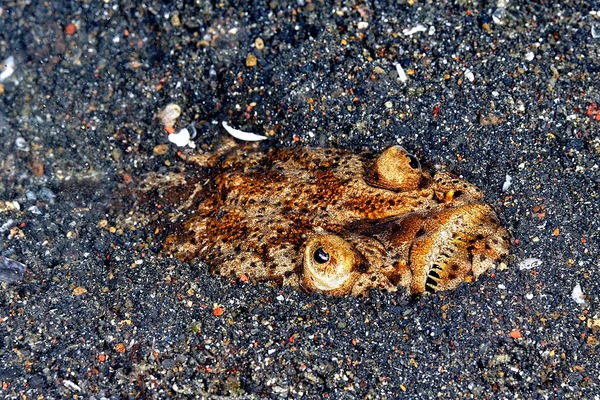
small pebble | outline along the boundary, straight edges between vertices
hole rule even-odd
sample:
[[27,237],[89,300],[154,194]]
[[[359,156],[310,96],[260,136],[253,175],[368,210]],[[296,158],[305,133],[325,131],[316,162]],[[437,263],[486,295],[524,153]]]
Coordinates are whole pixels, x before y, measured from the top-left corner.
[[12,283],[21,280],[24,276],[25,271],[27,267],[23,264],[14,260],[1,256],[0,257],[0,282]]
[[246,66],[249,67],[255,67],[257,64],[257,57],[253,54],[251,53],[247,55],[246,62]]
[[173,126],[181,114],[181,108],[178,104],[170,103],[162,110],[158,113],[158,117],[160,120],[163,126]]
[[591,28],[591,35],[593,39],[597,39],[600,38],[600,27],[595,24],[593,24]]
[[87,289],[81,286],[74,288],[73,291],[73,295],[78,296],[82,295],[86,293],[87,293]]
[[171,17],[171,23],[173,27],[177,27],[181,26],[181,22],[180,18],[179,13],[175,12]]
[[159,144],[153,148],[153,154],[156,156],[161,156],[167,153],[169,148],[168,144]]
[[260,51],[264,49],[264,42],[262,38],[256,38],[255,41],[255,48]]

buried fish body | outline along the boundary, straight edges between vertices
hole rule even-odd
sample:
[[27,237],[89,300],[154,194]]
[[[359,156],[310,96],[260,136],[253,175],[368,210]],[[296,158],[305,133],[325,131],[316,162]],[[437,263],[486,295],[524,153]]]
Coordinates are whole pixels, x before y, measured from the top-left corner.
[[457,288],[461,282],[474,280],[508,254],[509,242],[507,233],[477,187],[446,172],[430,173],[422,169],[417,159],[398,146],[390,147],[377,157],[365,153],[355,154],[344,150],[321,148],[289,148],[260,151],[258,145],[235,145],[229,142],[214,153],[186,157],[184,174],[162,176],[159,183],[149,183],[140,198],[160,205],[171,218],[157,229],[167,234],[163,251],[187,262],[197,258],[208,264],[212,273],[232,277],[246,276],[254,281],[268,281],[332,295],[365,295],[371,288],[393,292],[403,287],[412,294]]

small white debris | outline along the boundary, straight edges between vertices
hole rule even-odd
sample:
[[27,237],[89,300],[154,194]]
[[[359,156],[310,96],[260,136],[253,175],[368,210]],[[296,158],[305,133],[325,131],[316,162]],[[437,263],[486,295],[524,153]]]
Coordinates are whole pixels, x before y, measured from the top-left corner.
[[284,296],[280,294],[280,295],[277,296],[276,299],[281,302],[283,302],[285,300]]
[[357,28],[360,30],[364,30],[368,28],[369,24],[369,23],[364,21],[360,21],[359,23],[358,21]]
[[504,23],[503,19],[504,19],[506,15],[506,11],[503,7],[499,7],[494,11],[492,15],[492,19],[494,23],[499,25],[503,25]]
[[412,28],[407,28],[402,31],[402,33],[406,36],[411,36],[416,33],[419,32],[423,32],[427,31],[427,28],[421,24],[418,24],[418,25]]
[[528,300],[532,300],[534,296],[533,293],[529,293],[527,294],[526,294],[525,298]]
[[232,28],[227,32],[232,35],[238,34],[237,33],[239,29],[236,27]]
[[499,283],[498,288],[502,290],[506,290],[506,286],[504,284],[500,284]]
[[464,74],[465,78],[471,82],[473,82],[475,78],[473,73],[470,69],[466,69],[464,72]]
[[168,140],[173,143],[179,147],[183,147],[188,146],[191,148],[195,148],[195,143],[190,140],[190,133],[187,128],[183,128],[177,133],[169,134]]
[[4,60],[0,66],[1,70],[0,75],[0,82],[2,82],[10,77],[15,71],[16,67],[15,60],[13,56],[9,56],[8,58]]
[[20,137],[18,137],[15,141],[15,145],[18,150],[26,152],[29,151],[29,147],[27,142],[24,138]]
[[6,222],[1,225],[0,226],[0,233],[6,232],[7,231],[15,225],[16,225],[16,222],[12,219],[8,219]]
[[594,23],[591,28],[591,34],[593,39],[597,39],[600,38],[600,27],[597,27]]
[[533,60],[535,56],[533,52],[527,52],[525,55],[525,59],[528,61],[532,61]]
[[173,126],[181,114],[181,108],[178,104],[170,103],[162,110],[158,113],[158,117],[160,120],[163,126]]
[[63,385],[69,389],[73,391],[81,392],[82,391],[81,387],[80,387],[71,381],[69,380],[63,380]]
[[398,78],[402,83],[406,82],[408,78],[404,70],[400,64],[396,62],[395,67],[398,74]]
[[226,123],[228,122],[222,121],[222,125],[229,134],[235,138],[244,141],[259,141],[269,139],[265,136],[259,135],[252,133],[243,131],[233,128]]
[[579,283],[577,283],[575,287],[573,289],[571,295],[571,297],[576,303],[581,305],[586,303],[585,296],[582,291],[581,287]]
[[542,260],[535,258],[527,258],[519,263],[518,266],[520,270],[528,270],[539,266],[542,264]]
[[505,180],[502,187],[502,191],[505,192],[509,189],[512,184],[512,177],[506,173]]
[[33,214],[37,215],[41,215],[42,213],[37,206],[33,205],[35,206],[30,206],[27,210]]

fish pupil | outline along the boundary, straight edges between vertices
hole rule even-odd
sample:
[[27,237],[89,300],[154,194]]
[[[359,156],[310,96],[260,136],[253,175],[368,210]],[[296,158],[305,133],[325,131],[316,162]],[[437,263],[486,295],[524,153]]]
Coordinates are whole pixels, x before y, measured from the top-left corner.
[[410,154],[407,154],[407,158],[408,157],[410,161],[409,164],[411,168],[415,169],[419,168],[420,164],[417,158],[414,156]]
[[313,256],[314,259],[317,263],[322,264],[328,262],[330,258],[329,254],[322,248],[318,248],[315,252]]

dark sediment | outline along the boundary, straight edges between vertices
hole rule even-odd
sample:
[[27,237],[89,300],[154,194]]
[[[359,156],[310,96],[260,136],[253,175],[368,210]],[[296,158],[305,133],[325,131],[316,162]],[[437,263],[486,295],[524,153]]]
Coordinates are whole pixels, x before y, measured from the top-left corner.
[[[600,280],[598,276],[600,152],[599,17],[589,2],[511,3],[499,10],[495,2],[459,1],[447,5],[416,1],[323,3],[319,1],[223,2],[211,5],[206,2],[36,2],[0,4],[0,61],[14,55],[17,70],[0,84],[0,211],[1,255],[28,265],[24,279],[0,288],[0,392],[5,398],[79,396],[86,398],[155,398],[197,396],[376,398],[513,398],[593,398],[599,383]],[[379,150],[398,142],[431,166],[442,165],[481,187],[515,238],[509,265],[457,290],[410,301],[402,296],[373,293],[369,299],[332,298],[230,281],[210,275],[204,268],[157,256],[155,238],[134,232],[110,232],[111,193],[140,182],[145,173],[171,171],[181,162],[175,153],[197,151],[170,146],[166,154],[154,155],[155,146],[169,142],[156,114],[171,102],[184,110],[175,127],[176,132],[194,122],[198,147],[208,150],[223,132],[219,122],[226,120],[237,128],[271,136],[272,146],[317,145]],[[543,261],[532,269],[519,269],[519,263],[531,257]],[[579,283],[586,301],[579,305],[571,295]],[[399,81],[396,63],[407,73],[407,82]],[[408,30],[421,24],[425,29],[408,36]],[[513,185],[501,191],[508,174]]]

